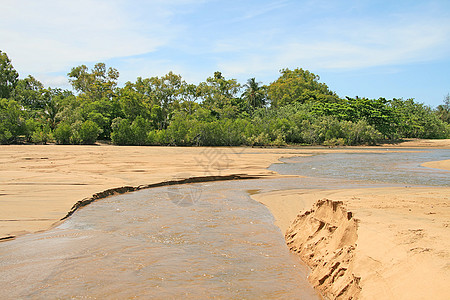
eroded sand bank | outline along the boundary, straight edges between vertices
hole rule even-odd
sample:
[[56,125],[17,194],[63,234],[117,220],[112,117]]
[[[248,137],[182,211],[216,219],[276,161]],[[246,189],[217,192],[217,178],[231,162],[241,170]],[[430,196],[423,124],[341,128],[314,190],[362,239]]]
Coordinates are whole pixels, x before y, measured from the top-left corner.
[[[447,299],[450,295],[450,288],[448,284],[450,277],[450,188],[415,188],[397,187],[390,188],[353,189],[341,190],[295,190],[275,192],[251,196],[255,199],[263,203],[271,210],[283,232],[296,230],[297,234],[301,234],[301,227],[288,228],[297,216],[312,208],[318,199],[328,199],[341,202],[357,221],[357,236],[353,268],[355,276],[360,277],[361,299]],[[342,220],[332,221],[331,219],[316,217],[315,222],[323,221],[327,224],[324,228],[335,226]],[[313,250],[331,253],[337,249],[332,243],[325,249],[321,246]],[[321,278],[327,275],[324,269]],[[344,243],[341,247],[352,245]]]

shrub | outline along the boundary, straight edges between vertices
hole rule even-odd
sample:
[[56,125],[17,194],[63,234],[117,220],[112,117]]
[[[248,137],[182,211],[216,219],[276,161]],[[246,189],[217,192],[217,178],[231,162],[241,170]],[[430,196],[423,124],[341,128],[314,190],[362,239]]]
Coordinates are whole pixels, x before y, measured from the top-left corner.
[[47,125],[42,128],[39,128],[35,131],[34,132],[31,137],[31,141],[36,144],[46,144],[50,141],[52,140],[52,135],[50,127]]
[[62,123],[64,124],[59,124],[57,128],[55,129],[54,134],[54,139],[55,137],[57,143],[60,144],[70,144],[72,135],[72,129],[70,125],[68,124]]
[[132,129],[129,120],[120,118],[117,118],[113,120],[111,138],[113,143],[117,145],[129,145],[133,144],[134,137]]
[[83,122],[80,128],[79,133],[80,140],[82,144],[94,144],[96,141],[101,131],[100,127],[94,122],[90,120],[86,120],[88,121]]

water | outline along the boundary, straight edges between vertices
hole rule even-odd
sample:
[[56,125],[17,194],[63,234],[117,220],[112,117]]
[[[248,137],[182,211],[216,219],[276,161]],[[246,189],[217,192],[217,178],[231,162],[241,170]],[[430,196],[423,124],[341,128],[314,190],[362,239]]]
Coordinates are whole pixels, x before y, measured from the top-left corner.
[[450,171],[427,168],[420,165],[424,162],[450,159],[450,150],[435,150],[400,152],[393,152],[387,149],[382,153],[334,153],[318,154],[311,156],[282,159],[286,163],[278,164],[273,164],[269,169],[273,170],[281,174],[293,174],[314,177],[321,177],[339,179],[354,181],[354,180],[375,183],[386,183],[429,186],[450,186]]
[[[56,228],[43,233],[25,236],[12,241],[0,244],[0,299],[33,298],[39,299],[58,298],[155,298],[161,299],[182,298],[196,299],[203,298],[260,299],[319,299],[306,280],[307,270],[296,257],[289,252],[279,229],[273,225],[273,217],[264,206],[250,199],[245,189],[264,186],[268,189],[279,188],[279,180],[264,184],[259,180],[249,180],[244,182],[227,182],[205,183],[150,189],[100,200],[78,211],[69,219]],[[291,182],[288,187],[299,183]]]

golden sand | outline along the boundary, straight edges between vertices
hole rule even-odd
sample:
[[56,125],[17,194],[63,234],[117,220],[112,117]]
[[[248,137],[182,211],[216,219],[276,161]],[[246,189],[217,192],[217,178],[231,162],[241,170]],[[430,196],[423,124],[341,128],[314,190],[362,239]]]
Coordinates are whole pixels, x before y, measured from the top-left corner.
[[[450,299],[450,266],[450,204],[449,200],[450,188],[398,188],[387,188],[338,190],[292,190],[253,195],[253,198],[265,204],[276,218],[276,224],[285,232],[289,229],[291,234],[300,232],[300,224],[325,223],[320,235],[328,243],[321,243],[314,251],[324,257],[337,250],[355,246],[350,265],[345,265],[359,281],[360,291],[354,293],[363,299]],[[278,176],[265,168],[280,158],[330,151],[359,152],[359,148],[330,149],[250,148],[118,147],[114,146],[62,146],[56,145],[38,146],[18,145],[14,146],[0,146],[0,237],[48,229],[54,223],[65,216],[75,202],[101,191],[122,186],[136,186],[195,176],[240,174]],[[325,198],[334,201],[342,201],[342,208],[351,213],[357,224],[356,241],[333,233],[351,231],[352,226],[337,217],[337,223],[332,222],[326,205],[317,206],[317,200]],[[314,274],[314,278],[325,283],[332,292],[339,291],[344,277],[325,268],[319,268]],[[450,140],[432,141],[415,141],[395,147],[433,147],[450,149]],[[449,160],[438,162],[426,162],[423,166],[449,170]],[[311,245],[312,239],[305,236],[302,242],[300,238],[291,245]],[[337,262],[342,266],[347,258],[335,255],[330,261]],[[318,208],[307,219],[304,214],[315,206]],[[382,151],[374,147],[371,152]],[[333,273],[333,277],[323,278],[328,275]],[[323,228],[331,228],[326,233]]]

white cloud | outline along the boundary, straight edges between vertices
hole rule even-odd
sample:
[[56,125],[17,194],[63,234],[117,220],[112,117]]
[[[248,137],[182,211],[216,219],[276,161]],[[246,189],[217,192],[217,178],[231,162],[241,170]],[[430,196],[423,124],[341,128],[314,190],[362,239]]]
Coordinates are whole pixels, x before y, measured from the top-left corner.
[[144,7],[148,14],[145,21],[137,13],[145,13],[137,9],[130,12],[125,5],[125,1],[116,0],[112,1],[102,0],[57,1],[51,0],[31,1],[33,0],[13,1],[9,0],[3,5],[0,14],[0,41],[4,51],[8,53],[18,71],[24,70],[28,73],[65,71],[79,62],[87,62],[102,61],[116,57],[130,56],[150,52],[164,45],[177,34],[177,28],[169,26],[170,14],[161,3],[155,2],[156,4]]
[[435,16],[416,16],[406,15],[395,20],[384,20],[344,19],[340,20],[334,19],[309,29],[309,35],[303,34],[300,30],[297,35],[278,37],[274,34],[272,40],[268,42],[267,37],[261,36],[260,41],[252,45],[248,42],[248,38],[244,37],[240,42],[237,38],[232,41],[218,41],[215,48],[216,51],[233,51],[232,44],[239,45],[234,49],[238,49],[234,57],[221,60],[219,66],[229,72],[237,74],[251,74],[257,72],[263,74],[286,67],[299,67],[316,70],[340,70],[359,69],[376,66],[398,65],[412,63],[431,61],[447,56],[450,51],[450,23],[444,18],[439,18]]

